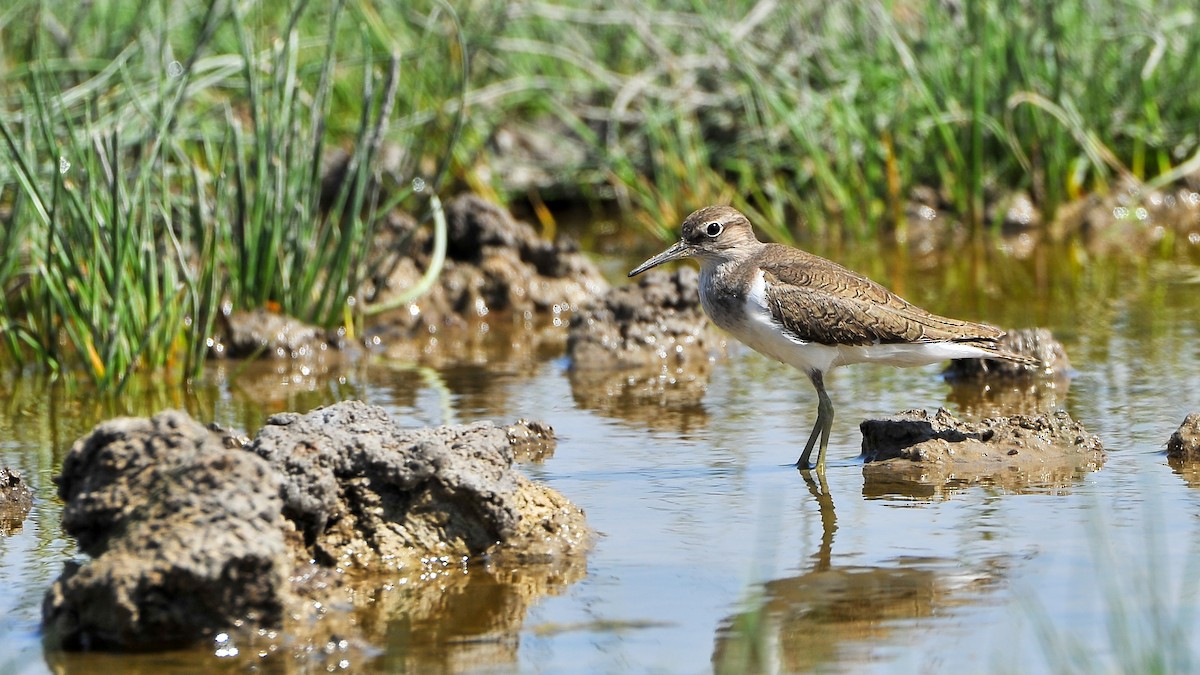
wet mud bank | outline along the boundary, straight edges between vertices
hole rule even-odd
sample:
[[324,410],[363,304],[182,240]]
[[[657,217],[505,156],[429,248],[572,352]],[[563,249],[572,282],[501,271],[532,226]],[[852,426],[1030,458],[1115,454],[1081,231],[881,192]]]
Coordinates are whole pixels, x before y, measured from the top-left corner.
[[431,604],[421,585],[451,570],[476,579],[527,575],[532,579],[514,605],[526,608],[537,596],[582,576],[582,561],[590,536],[582,511],[552,489],[529,481],[514,466],[516,448],[552,445],[552,430],[538,422],[502,427],[488,422],[421,429],[399,429],[381,408],[348,401],[303,414],[276,414],[248,443],[232,434],[204,427],[181,412],[167,411],[150,418],[122,418],[103,423],[73,446],[56,481],[64,504],[63,525],[89,559],[69,562],[43,599],[43,623],[49,640],[68,649],[149,649],[192,644],[221,632],[253,637],[255,629],[285,630],[292,648],[340,631],[368,645],[371,640],[346,614],[366,592],[402,586],[389,600],[396,608]]

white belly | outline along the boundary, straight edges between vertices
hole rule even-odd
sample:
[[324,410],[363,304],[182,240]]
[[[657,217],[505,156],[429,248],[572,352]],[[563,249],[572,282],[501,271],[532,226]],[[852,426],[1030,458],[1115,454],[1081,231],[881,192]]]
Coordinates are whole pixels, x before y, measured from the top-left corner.
[[814,371],[825,372],[837,366],[859,363],[874,363],[905,367],[920,366],[951,359],[985,357],[990,355],[980,348],[960,343],[938,342],[836,346],[803,341],[787,335],[773,319],[766,300],[765,280],[761,271],[754,280],[746,300],[745,311],[740,320],[718,321],[719,325],[756,351],[808,373]]

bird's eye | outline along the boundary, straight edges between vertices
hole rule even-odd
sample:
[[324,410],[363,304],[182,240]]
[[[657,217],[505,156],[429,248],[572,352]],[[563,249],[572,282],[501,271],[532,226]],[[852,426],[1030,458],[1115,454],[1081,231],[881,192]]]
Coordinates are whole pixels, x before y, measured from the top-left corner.
[[715,237],[719,235],[723,230],[723,226],[718,222],[711,222],[706,225],[706,234],[710,237]]

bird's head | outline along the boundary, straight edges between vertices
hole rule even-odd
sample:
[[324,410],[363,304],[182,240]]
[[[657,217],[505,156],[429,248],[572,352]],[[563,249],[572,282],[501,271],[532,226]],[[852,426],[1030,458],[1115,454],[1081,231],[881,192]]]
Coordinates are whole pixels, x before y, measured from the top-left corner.
[[664,263],[690,257],[699,259],[702,265],[713,264],[734,260],[753,251],[759,243],[746,216],[730,206],[717,205],[705,207],[690,214],[682,223],[680,240],[664,251],[645,261],[630,272],[628,276],[632,277]]

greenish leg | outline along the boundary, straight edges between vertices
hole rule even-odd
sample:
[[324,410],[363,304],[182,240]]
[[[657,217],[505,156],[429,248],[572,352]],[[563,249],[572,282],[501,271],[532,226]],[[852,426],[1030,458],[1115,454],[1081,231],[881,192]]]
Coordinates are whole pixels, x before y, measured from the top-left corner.
[[807,470],[810,468],[808,463],[813,449],[820,436],[821,426],[821,421],[819,413],[817,420],[813,428],[805,448],[796,465],[798,469]]
[[834,413],[832,403],[824,387],[823,380],[823,374],[819,371],[813,371],[809,376],[818,394],[819,400],[817,419],[804,450],[796,465],[798,469],[808,470],[811,453],[819,436],[820,443],[816,468],[818,476],[824,476],[826,465],[826,454]]

